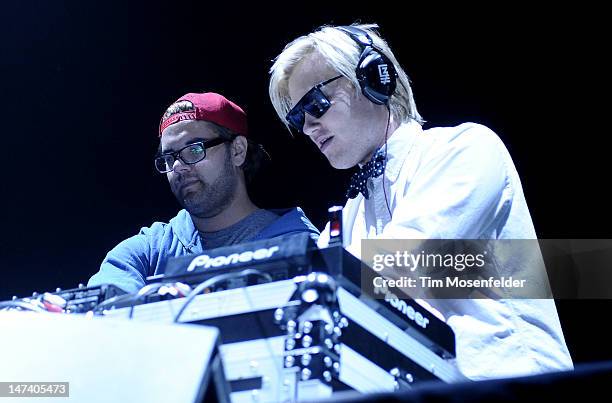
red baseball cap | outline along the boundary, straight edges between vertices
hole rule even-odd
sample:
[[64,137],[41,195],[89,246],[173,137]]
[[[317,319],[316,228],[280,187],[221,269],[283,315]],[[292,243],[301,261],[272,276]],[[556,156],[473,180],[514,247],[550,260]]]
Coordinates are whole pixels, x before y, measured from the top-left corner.
[[[159,128],[159,136],[161,137],[163,131],[169,126],[180,121],[187,120],[201,120],[215,123],[232,131],[238,134],[246,136],[248,132],[247,121],[247,116],[243,109],[220,94],[210,92],[208,93],[189,93],[177,99],[162,117]],[[176,109],[170,108],[176,104]]]

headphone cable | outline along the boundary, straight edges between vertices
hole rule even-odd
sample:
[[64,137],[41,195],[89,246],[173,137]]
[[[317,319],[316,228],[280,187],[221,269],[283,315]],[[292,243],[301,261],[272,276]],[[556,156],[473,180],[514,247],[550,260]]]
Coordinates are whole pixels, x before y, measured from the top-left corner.
[[390,121],[391,115],[390,107],[387,103],[388,114],[388,118],[387,125],[385,131],[385,142],[384,144],[385,148],[384,155],[385,163],[385,167],[383,170],[383,177],[382,184],[386,205],[388,211],[391,219],[392,218],[392,214],[386,190],[385,182],[386,168],[388,160],[387,161],[388,153],[388,130],[390,125]]

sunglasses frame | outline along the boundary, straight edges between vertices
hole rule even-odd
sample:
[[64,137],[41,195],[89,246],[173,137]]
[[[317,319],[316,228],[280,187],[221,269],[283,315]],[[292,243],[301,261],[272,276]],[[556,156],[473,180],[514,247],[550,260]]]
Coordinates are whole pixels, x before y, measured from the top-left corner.
[[[323,116],[331,106],[331,102],[321,90],[322,87],[338,79],[343,77],[343,75],[338,75],[315,85],[307,92],[301,98],[291,110],[286,114],[286,120],[291,127],[301,133],[303,132],[303,127],[305,120],[305,112],[316,118],[319,118]],[[316,100],[318,104],[323,104],[323,108],[317,108],[320,112],[312,112],[312,106],[315,100]],[[306,108],[310,106],[311,112]]]

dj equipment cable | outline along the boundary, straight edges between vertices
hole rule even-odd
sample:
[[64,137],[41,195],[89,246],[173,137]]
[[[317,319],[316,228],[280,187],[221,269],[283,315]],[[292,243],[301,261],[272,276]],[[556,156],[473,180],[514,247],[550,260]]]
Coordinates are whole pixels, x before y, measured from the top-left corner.
[[265,278],[268,282],[272,282],[272,277],[267,273],[262,272],[256,269],[246,269],[239,272],[220,274],[202,282],[195,288],[190,293],[176,315],[173,322],[178,323],[181,315],[198,294],[199,294],[204,290],[220,282],[249,275],[257,275]]

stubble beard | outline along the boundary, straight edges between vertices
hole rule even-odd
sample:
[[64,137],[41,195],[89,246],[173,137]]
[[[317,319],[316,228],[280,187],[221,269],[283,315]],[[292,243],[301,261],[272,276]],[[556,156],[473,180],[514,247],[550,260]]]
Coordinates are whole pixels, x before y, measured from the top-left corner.
[[231,161],[229,151],[224,163],[223,170],[211,185],[200,181],[197,191],[191,191],[184,195],[175,195],[181,206],[189,212],[193,216],[200,218],[210,218],[219,214],[227,208],[235,199],[238,180],[238,176]]

